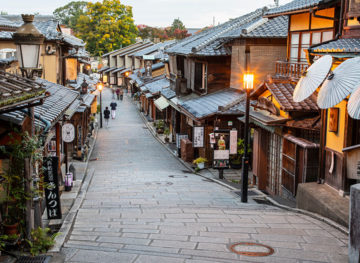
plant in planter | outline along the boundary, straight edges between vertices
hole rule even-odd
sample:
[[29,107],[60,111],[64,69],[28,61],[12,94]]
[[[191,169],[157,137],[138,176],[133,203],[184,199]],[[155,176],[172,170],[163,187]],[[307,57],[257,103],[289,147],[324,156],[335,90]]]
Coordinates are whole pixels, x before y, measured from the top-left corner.
[[197,165],[197,168],[202,169],[204,169],[205,165],[205,164],[208,160],[207,159],[202,157],[199,157],[192,162]]
[[[244,148],[245,144],[244,143],[244,139],[240,139],[240,137],[237,142],[237,154],[233,156],[230,160],[230,164],[231,168],[236,169],[241,169],[242,165],[242,158],[244,154]],[[248,154],[251,153],[251,148],[249,143],[248,148]]]
[[164,128],[165,124],[163,120],[158,120],[156,128],[156,130],[158,134],[162,134],[164,132]]
[[165,143],[166,141],[168,144],[169,140],[169,137],[168,137],[170,134],[170,130],[167,126],[164,130],[165,139]]
[[55,243],[55,237],[61,233],[56,233],[52,235],[49,235],[50,229],[51,228],[44,228],[38,227],[38,228],[31,231],[31,240],[27,240],[28,243],[30,247],[30,251],[31,255],[35,256],[41,253],[46,253],[48,249],[52,247]]
[[12,142],[11,146],[2,146],[0,149],[5,155],[9,157],[9,163],[8,167],[1,176],[3,179],[2,185],[4,190],[4,194],[0,200],[3,204],[3,223],[5,235],[11,235],[24,232],[24,224],[26,201],[33,197],[34,192],[25,192],[25,186],[26,180],[24,176],[25,162],[26,159],[31,160],[33,164],[42,158],[42,150],[40,147],[40,142],[36,136],[30,137],[28,133],[26,132],[12,137]]

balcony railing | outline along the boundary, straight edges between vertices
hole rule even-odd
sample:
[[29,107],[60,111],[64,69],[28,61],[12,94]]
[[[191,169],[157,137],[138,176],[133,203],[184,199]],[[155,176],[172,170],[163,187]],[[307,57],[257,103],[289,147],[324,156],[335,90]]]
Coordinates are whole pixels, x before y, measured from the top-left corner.
[[277,61],[276,64],[276,76],[290,78],[295,79],[295,80],[300,78],[303,72],[307,71],[305,70],[310,66],[306,63],[302,62],[291,62],[281,61]]

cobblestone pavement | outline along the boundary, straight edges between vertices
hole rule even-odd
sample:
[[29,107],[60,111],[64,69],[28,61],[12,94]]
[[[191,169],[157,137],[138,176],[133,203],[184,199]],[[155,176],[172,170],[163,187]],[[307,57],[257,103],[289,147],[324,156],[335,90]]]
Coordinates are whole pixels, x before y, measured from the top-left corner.
[[[154,139],[144,125],[136,108],[126,95],[124,101],[119,103],[116,120],[110,120],[109,128],[104,128],[99,131],[98,138],[92,157],[98,159],[88,164],[95,172],[84,201],[78,212],[71,234],[62,251],[66,256],[66,262],[169,262],[173,263],[182,262],[287,262],[347,262],[347,236],[326,224],[306,216],[255,203],[241,204],[240,199],[228,189],[209,180],[193,174],[189,174],[179,161],[168,152],[158,141]],[[236,254],[227,249],[232,242],[257,242],[273,247],[275,254],[265,257],[252,257]],[[104,90],[104,105],[109,105],[111,95],[110,90]]]

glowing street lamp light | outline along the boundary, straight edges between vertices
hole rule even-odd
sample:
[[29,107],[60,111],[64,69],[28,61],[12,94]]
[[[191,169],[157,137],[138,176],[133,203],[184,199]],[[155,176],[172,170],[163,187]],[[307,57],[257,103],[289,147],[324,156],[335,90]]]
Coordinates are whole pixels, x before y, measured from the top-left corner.
[[102,117],[102,91],[104,86],[102,82],[98,82],[100,83],[97,83],[97,90],[99,90],[100,94],[100,128],[104,127],[103,126]]
[[249,162],[248,149],[249,121],[249,117],[250,97],[250,93],[253,89],[254,78],[254,74],[249,73],[245,73],[243,77],[243,82],[244,88],[246,92],[246,105],[245,116],[244,137],[244,154],[242,160],[242,185],[241,198],[241,202],[246,203],[247,203],[248,199],[248,172]]

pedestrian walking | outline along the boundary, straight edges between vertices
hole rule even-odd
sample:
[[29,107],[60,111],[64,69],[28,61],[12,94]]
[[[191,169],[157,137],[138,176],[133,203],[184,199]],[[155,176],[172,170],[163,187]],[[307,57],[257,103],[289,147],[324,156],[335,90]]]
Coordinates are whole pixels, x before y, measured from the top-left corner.
[[113,88],[111,88],[112,92],[112,99],[115,99],[115,89]]
[[123,96],[124,92],[123,89],[120,89],[120,98],[121,102],[123,100]]
[[104,111],[104,116],[106,127],[108,127],[110,115],[110,112],[107,106],[106,109]]
[[112,119],[115,119],[116,113],[116,109],[117,105],[115,101],[113,100],[110,105],[111,111],[111,112]]
[[118,87],[116,90],[117,100],[121,99],[120,98],[120,90]]

